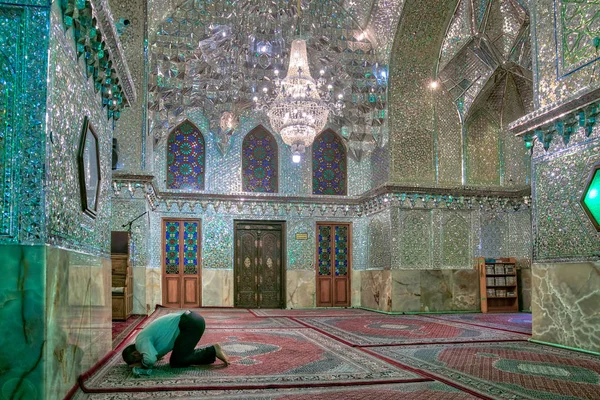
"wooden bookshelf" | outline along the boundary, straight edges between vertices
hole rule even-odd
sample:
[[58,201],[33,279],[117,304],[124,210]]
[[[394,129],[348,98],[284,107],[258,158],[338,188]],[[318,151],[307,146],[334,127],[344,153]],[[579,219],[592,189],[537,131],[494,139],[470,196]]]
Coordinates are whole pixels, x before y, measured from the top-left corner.
[[481,310],[483,313],[504,312],[518,312],[518,288],[517,283],[516,260],[513,258],[490,258],[478,257],[478,265],[480,280]]

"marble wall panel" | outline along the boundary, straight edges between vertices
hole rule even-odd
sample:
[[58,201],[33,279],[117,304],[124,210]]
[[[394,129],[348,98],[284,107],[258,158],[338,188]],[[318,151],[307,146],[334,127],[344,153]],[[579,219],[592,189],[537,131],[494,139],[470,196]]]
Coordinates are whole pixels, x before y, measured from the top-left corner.
[[224,307],[234,307],[234,299],[233,270],[216,270],[202,269],[202,306],[207,307],[213,306]]
[[479,275],[477,270],[473,269],[467,270],[466,269],[453,271],[452,293],[453,297],[453,305],[451,311],[480,311],[480,306]]
[[162,304],[162,281],[161,268],[147,268],[146,273],[146,314],[149,314],[154,311],[157,304]]
[[573,263],[534,263],[532,269],[532,301],[531,305],[533,324],[532,338],[538,340],[596,352],[600,352],[600,262],[575,262]]
[[451,270],[423,270],[421,276],[421,303],[422,301],[421,311],[429,312],[434,311],[445,311],[452,310],[453,306],[453,274]]
[[132,313],[142,315],[147,314],[148,309],[146,305],[147,304],[146,295],[147,297],[146,280],[146,276],[147,268],[142,266],[143,267],[132,267],[133,281],[133,308]]
[[393,306],[392,311],[413,312],[421,311],[421,277],[422,271],[416,270],[392,270],[392,290],[393,298],[392,302]]
[[372,309],[384,311],[392,311],[392,295],[391,272],[390,270],[381,271],[375,270],[370,270],[366,271],[361,271],[361,306]]
[[46,276],[47,322],[46,363],[48,373],[45,386],[46,398],[58,398],[67,393],[76,382],[77,376],[90,368],[112,349],[112,304],[110,295],[111,279],[111,260],[107,257],[100,257],[52,247],[46,247]]
[[0,249],[0,256],[2,260],[3,278],[0,282],[0,338],[0,369],[0,392],[6,399],[15,398],[31,399],[44,397],[44,382],[45,364],[48,360],[48,347],[45,347],[45,322],[46,301],[44,288],[45,284],[46,255],[44,246],[2,245]]
[[314,270],[288,270],[286,273],[286,308],[311,308],[316,306],[316,279]]

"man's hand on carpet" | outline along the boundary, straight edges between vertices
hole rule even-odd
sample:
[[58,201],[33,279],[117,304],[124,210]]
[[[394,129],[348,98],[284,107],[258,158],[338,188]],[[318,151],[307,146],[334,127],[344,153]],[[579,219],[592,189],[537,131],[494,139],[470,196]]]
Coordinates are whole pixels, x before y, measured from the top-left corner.
[[224,353],[220,345],[221,344],[216,343],[214,346],[216,355],[217,358],[222,361],[225,365],[229,365],[229,360],[228,356]]

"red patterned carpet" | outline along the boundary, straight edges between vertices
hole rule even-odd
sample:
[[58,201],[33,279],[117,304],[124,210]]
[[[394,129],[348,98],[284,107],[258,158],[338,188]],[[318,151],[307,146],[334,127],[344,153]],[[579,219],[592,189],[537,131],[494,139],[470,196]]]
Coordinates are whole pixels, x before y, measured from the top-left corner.
[[[197,309],[206,318],[207,330],[199,346],[220,342],[233,363],[226,368],[219,362],[210,366],[173,369],[168,367],[169,354],[152,371],[151,376],[135,377],[117,352],[112,352],[98,367],[81,376],[82,388],[75,393],[75,399],[112,400],[136,398],[159,399],[189,399],[204,400],[209,398],[262,400],[359,399],[516,399],[600,399],[600,357],[526,342],[530,328],[530,314],[474,314],[413,316],[380,314],[371,311],[351,309],[275,310],[251,310],[220,308]],[[143,324],[176,310],[159,308]],[[114,327],[121,336],[135,324]],[[139,326],[128,339],[132,341],[139,330]]]
[[366,351],[383,356],[441,381],[456,384],[485,396],[502,399],[600,399],[600,357],[572,351],[525,342],[510,343],[439,344],[410,347],[387,347],[371,348]]
[[531,314],[525,313],[501,313],[497,314],[485,313],[472,313],[470,314],[462,314],[450,315],[446,314],[434,315],[428,315],[428,317],[441,320],[461,322],[475,326],[479,326],[516,332],[523,333],[531,335],[531,327],[532,323]]
[[113,322],[112,327],[112,348],[115,349],[140,323],[147,316],[139,315],[132,315],[125,321],[117,321]]
[[[147,392],[143,394],[143,399],[176,399],[205,400],[218,398],[222,400],[263,400],[267,399],[286,400],[364,400],[368,399],[387,400],[409,399],[414,400],[469,400],[479,398],[438,382],[420,382],[412,383],[335,387],[272,389],[238,390],[186,391],[160,392]],[[138,398],[135,393],[93,393],[87,394],[79,392],[75,399],[106,400],[128,400],[132,398]]]
[[361,346],[391,344],[400,345],[405,344],[467,342],[520,340],[527,341],[528,335],[501,331],[493,329],[472,326],[451,321],[442,321],[419,316],[383,315],[372,314],[368,316],[328,318],[296,318],[299,322],[319,330],[351,345]]

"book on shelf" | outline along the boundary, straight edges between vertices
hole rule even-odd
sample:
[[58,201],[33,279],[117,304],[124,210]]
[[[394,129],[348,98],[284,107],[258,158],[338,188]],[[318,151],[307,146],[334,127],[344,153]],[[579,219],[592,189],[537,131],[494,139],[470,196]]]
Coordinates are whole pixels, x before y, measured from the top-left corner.
[[493,286],[495,285],[495,281],[494,277],[487,277],[487,286]]
[[495,291],[496,297],[506,297],[507,295],[507,291],[504,289],[496,289]]
[[516,284],[516,278],[513,276],[508,276],[504,279],[506,280],[506,285],[512,285]]
[[507,297],[512,297],[516,296],[516,292],[513,290],[509,290],[511,291],[507,291],[506,294]]
[[501,275],[505,273],[504,270],[504,265],[502,264],[496,264],[495,267],[495,272],[493,272],[497,275]]
[[486,265],[486,274],[489,275],[494,275],[495,272],[494,265]]
[[514,274],[515,272],[515,268],[514,264],[505,264],[504,266],[505,274]]
[[505,277],[496,277],[495,280],[495,285],[498,286],[504,286],[506,285],[506,281]]
[[490,289],[488,288],[486,292],[488,297],[495,297],[495,291],[494,289]]

